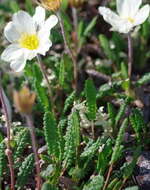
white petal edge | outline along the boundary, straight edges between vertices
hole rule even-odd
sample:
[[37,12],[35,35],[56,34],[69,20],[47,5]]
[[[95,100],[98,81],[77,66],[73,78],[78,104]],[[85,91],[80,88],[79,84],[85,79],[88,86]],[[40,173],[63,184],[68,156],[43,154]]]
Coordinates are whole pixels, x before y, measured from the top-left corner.
[[3,61],[10,62],[15,59],[18,59],[23,53],[22,49],[20,48],[18,44],[12,44],[10,45],[5,49],[1,55],[1,58]]
[[46,55],[46,54],[49,50],[52,45],[52,42],[48,39],[44,40],[42,40],[40,46],[38,50],[37,49],[38,54],[40,54],[44,56]]
[[46,28],[47,26],[47,30],[51,30],[58,22],[58,19],[56,15],[51,15],[45,22],[44,27]]
[[16,42],[20,37],[20,35],[18,31],[17,30],[17,29],[13,23],[14,22],[9,22],[6,26],[4,30],[4,35],[9,42]]
[[117,11],[122,18],[131,17],[133,17],[137,12],[139,8],[142,3],[142,0],[117,0]]
[[33,19],[38,26],[40,26],[44,23],[46,15],[45,9],[40,6],[39,6],[35,8],[37,9],[36,10],[35,13],[33,17]]
[[15,26],[20,34],[23,33],[25,33],[34,34],[36,31],[35,23],[33,19],[27,12],[23,11],[19,11],[13,15],[13,21],[12,21]]
[[138,12],[135,17],[135,24],[134,25],[136,26],[141,24],[145,22],[145,21],[148,17],[150,13],[150,6],[149,5],[145,5],[145,6],[141,8]]
[[113,25],[113,23],[120,20],[120,18],[115,12],[111,11],[111,9],[104,7],[99,7],[99,12],[103,17],[105,21],[112,25]]
[[39,40],[40,39],[42,40],[45,39],[43,40],[47,39],[48,40],[50,35],[51,29],[58,23],[58,19],[55,15],[51,15],[45,22],[42,26],[38,33]]
[[108,8],[104,7],[99,7],[99,13],[103,16],[104,20],[110,24],[112,24],[110,25],[114,28],[118,27],[117,28],[123,27],[121,26],[122,22],[122,19],[115,13]]
[[19,56],[21,57],[17,59],[12,61],[10,65],[11,69],[15,72],[22,72],[25,67],[26,63],[26,58],[25,54],[22,54],[22,56]]

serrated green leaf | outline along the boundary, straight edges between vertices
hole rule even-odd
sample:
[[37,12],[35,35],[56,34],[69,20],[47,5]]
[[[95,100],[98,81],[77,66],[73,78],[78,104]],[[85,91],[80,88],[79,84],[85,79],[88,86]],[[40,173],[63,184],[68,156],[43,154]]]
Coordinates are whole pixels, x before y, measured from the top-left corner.
[[56,123],[56,121],[53,114],[50,112],[46,112],[44,115],[44,133],[47,146],[48,150],[48,154],[51,155],[56,156],[56,158],[59,158],[60,151],[59,146],[59,140],[58,131]]
[[64,86],[65,74],[65,57],[64,55],[62,59],[61,59],[59,71],[59,83],[62,88]]
[[33,169],[34,165],[34,155],[32,154],[31,153],[28,157],[27,156],[19,169],[19,171],[17,177],[17,185],[18,189],[20,189],[26,184],[29,177]]
[[118,159],[120,156],[122,148],[121,143],[122,143],[125,131],[126,128],[128,124],[128,119],[125,119],[122,124],[119,131],[115,144],[114,150],[111,158],[110,164],[114,164]]
[[92,178],[87,185],[84,185],[83,190],[101,190],[102,187],[104,182],[104,178],[102,176],[98,175],[93,177]]
[[63,113],[66,113],[68,111],[69,107],[71,107],[75,99],[76,93],[74,90],[67,98],[65,101],[64,106]]

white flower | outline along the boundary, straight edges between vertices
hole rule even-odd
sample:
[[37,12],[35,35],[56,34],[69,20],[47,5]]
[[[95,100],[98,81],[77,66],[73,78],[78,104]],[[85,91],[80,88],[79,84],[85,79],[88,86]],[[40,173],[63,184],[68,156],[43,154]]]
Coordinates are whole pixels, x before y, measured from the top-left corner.
[[10,63],[11,68],[16,72],[20,72],[24,69],[27,60],[30,60],[37,56],[37,54],[45,55],[46,53],[52,45],[52,43],[49,38],[50,34],[50,30],[57,24],[58,20],[56,16],[55,15],[51,15],[46,21],[45,18],[45,9],[41,7],[37,7],[36,10],[35,14],[32,18],[27,12],[23,11],[20,11],[14,14],[11,22],[9,22],[6,26],[4,30],[4,34],[7,39],[11,44],[4,51],[1,56],[1,59],[5,61]]
[[134,27],[141,24],[148,18],[150,11],[150,7],[148,4],[144,6],[140,9],[140,5],[142,4],[142,0],[117,0],[117,10],[118,14],[115,13],[108,8],[104,7],[99,7],[99,11],[100,13],[103,17],[105,21],[112,25],[112,30],[117,31],[121,33],[126,33],[130,32],[133,28]]

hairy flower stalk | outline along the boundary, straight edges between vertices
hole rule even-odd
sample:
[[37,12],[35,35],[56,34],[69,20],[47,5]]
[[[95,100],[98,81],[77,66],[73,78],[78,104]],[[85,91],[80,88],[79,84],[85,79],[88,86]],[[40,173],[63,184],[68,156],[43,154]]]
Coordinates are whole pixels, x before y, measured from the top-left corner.
[[35,160],[36,174],[37,174],[36,179],[35,179],[37,183],[36,188],[37,186],[37,190],[41,190],[42,181],[40,175],[40,166],[38,153],[37,148],[36,137],[35,132],[35,128],[33,124],[32,115],[30,114],[26,114],[25,116],[27,124],[29,128],[32,141],[32,147],[34,154]]
[[129,78],[131,78],[132,70],[133,54],[133,52],[132,41],[131,35],[129,32],[128,34],[128,74]]
[[34,154],[35,160],[36,174],[35,181],[38,183],[36,184],[37,190],[41,190],[41,183],[42,183],[40,175],[40,166],[38,153],[37,149],[37,145],[35,132],[35,128],[33,124],[32,115],[32,109],[35,102],[36,95],[34,94],[36,93],[30,92],[30,91],[28,87],[24,86],[19,92],[15,91],[14,94],[14,102],[17,109],[20,113],[24,115],[26,119],[27,125],[29,128],[31,138],[32,142],[32,147]]
[[78,28],[78,12],[77,8],[73,7],[72,8],[72,12],[73,22],[74,30],[76,34],[76,37],[78,43],[78,38],[77,34]]
[[53,100],[51,86],[49,82],[49,80],[46,72],[44,66],[42,62],[41,56],[39,55],[37,55],[37,60],[42,72],[43,76],[46,81],[48,90],[49,97],[51,101],[51,104],[53,104]]
[[14,171],[13,160],[11,147],[10,143],[11,139],[10,128],[11,130],[11,123],[9,118],[8,111],[4,96],[3,91],[1,84],[0,85],[0,98],[4,112],[6,121],[7,133],[7,137],[6,148],[7,146],[6,152],[5,152],[8,159],[9,166],[10,172],[11,182],[11,186],[10,188],[11,190],[15,190],[15,176]]

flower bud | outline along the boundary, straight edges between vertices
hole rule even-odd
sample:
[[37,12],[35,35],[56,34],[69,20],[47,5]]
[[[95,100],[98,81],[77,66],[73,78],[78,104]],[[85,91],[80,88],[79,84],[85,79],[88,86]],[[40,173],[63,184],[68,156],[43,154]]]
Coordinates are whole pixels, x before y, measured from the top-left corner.
[[51,11],[55,11],[59,10],[59,9],[61,5],[62,0],[39,0],[42,6],[46,9]]
[[29,88],[25,86],[19,91],[20,92],[14,91],[13,95],[14,103],[17,109],[20,113],[26,114],[30,114],[32,111],[33,106],[35,102],[36,94],[32,92],[30,92]]
[[84,0],[69,0],[69,4],[73,7],[77,8],[81,7],[84,2],[86,1]]

